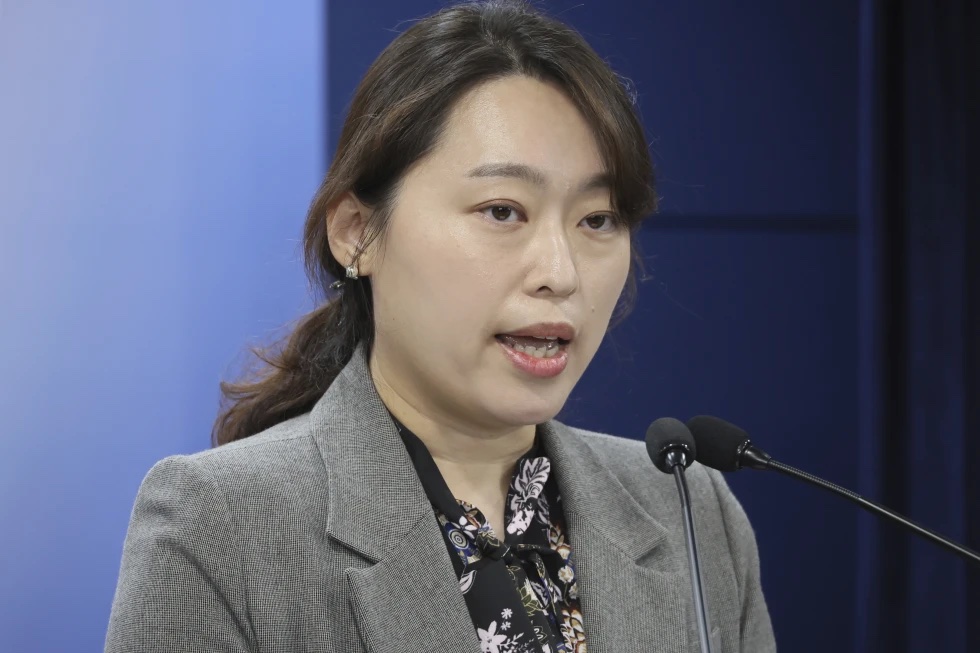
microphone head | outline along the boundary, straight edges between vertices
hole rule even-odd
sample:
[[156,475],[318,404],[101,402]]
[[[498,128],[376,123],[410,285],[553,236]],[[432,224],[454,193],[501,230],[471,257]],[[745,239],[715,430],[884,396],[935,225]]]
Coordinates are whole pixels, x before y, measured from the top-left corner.
[[716,417],[702,415],[691,418],[687,423],[697,445],[697,460],[704,465],[724,472],[740,470],[742,466],[742,454],[750,443],[750,438],[746,431],[726,421]]
[[665,417],[655,420],[647,430],[645,440],[648,453],[655,466],[661,471],[672,474],[674,465],[681,464],[686,468],[695,460],[696,454],[695,440],[687,426],[677,419]]

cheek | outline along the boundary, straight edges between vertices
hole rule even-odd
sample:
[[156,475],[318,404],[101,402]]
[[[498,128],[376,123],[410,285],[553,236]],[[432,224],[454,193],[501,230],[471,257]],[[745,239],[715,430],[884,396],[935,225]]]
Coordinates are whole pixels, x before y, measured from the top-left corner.
[[430,239],[437,244],[437,250],[441,259],[441,272],[446,278],[459,280],[459,290],[465,294],[486,294],[499,289],[504,285],[501,272],[501,252],[496,249],[493,240],[478,229],[474,219],[468,216],[461,216],[455,219],[444,222],[444,227]]
[[588,291],[590,312],[593,307],[595,311],[590,313],[590,319],[603,319],[608,320],[621,294],[628,276],[630,267],[630,248],[628,242],[615,252],[606,257],[597,260],[588,270]]
[[505,285],[501,279],[499,261],[486,253],[479,242],[474,242],[465,229],[451,221],[425,216],[410,216],[400,224],[413,223],[417,228],[393,228],[382,268],[379,272],[379,304],[391,315],[400,315],[402,320],[409,315],[414,327],[425,333],[415,333],[424,341],[439,342],[441,347],[449,346],[460,334],[483,330],[494,308],[500,304],[500,295]]

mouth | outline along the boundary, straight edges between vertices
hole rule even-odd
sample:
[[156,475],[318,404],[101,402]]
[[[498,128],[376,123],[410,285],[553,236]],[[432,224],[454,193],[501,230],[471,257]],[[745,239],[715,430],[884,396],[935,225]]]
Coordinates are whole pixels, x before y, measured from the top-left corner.
[[554,336],[546,336],[542,337],[521,335],[499,334],[494,337],[498,342],[513,350],[534,358],[543,359],[550,359],[559,355],[562,351],[567,349],[570,340]]

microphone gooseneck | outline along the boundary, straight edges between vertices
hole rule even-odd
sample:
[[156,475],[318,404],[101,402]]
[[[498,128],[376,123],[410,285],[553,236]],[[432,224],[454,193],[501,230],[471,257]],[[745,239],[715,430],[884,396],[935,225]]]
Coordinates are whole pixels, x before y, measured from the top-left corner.
[[912,521],[893,511],[869,500],[847,489],[803,471],[777,461],[760,449],[752,445],[748,434],[738,427],[720,418],[708,416],[698,416],[688,421],[688,426],[696,442],[697,460],[704,465],[724,472],[737,471],[745,467],[779,472],[832,492],[857,504],[869,512],[892,520],[918,535],[980,566],[980,554]]
[[646,447],[649,455],[655,466],[661,471],[674,476],[681,502],[685,535],[691,575],[693,599],[701,653],[711,653],[707,614],[702,582],[699,557],[690,498],[685,477],[685,469],[693,463],[696,457],[695,440],[687,426],[678,420],[671,418],[660,418],[652,423],[646,433]]

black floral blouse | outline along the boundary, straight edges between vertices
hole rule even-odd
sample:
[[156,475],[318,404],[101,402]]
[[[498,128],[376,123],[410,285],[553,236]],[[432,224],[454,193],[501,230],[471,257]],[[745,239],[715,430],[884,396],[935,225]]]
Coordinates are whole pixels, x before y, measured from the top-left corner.
[[506,534],[502,543],[479,509],[463,501],[456,501],[427,449],[420,439],[395,420],[440,525],[483,653],[586,653],[586,647],[574,567],[557,484],[551,472],[550,462],[537,439],[531,450],[518,460],[505,505]]

